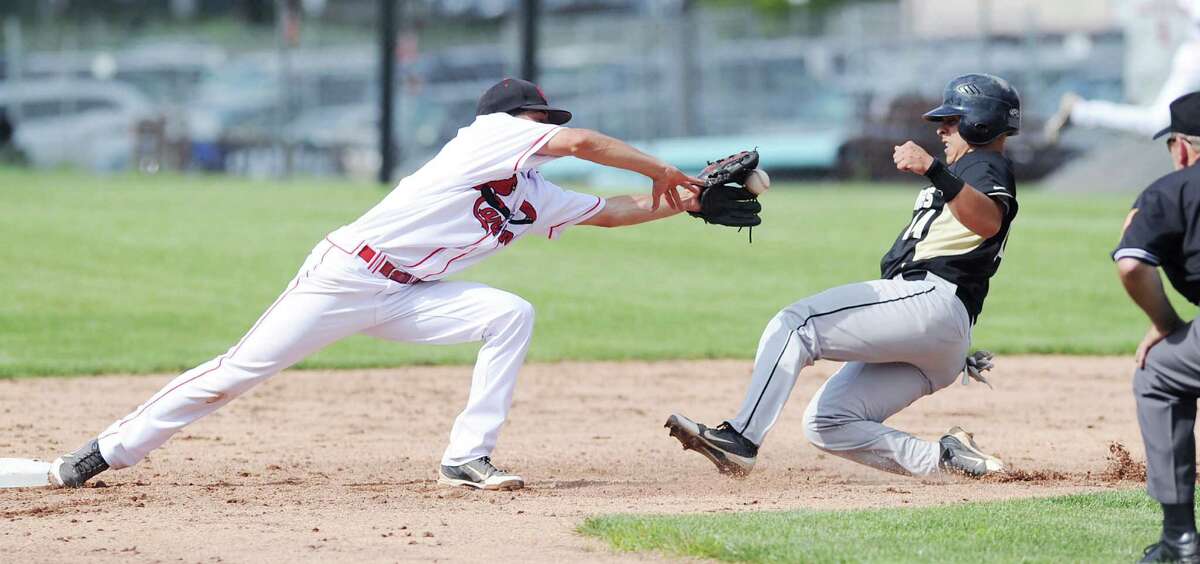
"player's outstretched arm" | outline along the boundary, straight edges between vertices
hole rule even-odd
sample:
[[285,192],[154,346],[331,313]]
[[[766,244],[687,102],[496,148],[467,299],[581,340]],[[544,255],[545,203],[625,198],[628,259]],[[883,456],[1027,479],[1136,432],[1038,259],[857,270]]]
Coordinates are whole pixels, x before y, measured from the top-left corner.
[[699,199],[690,192],[685,192],[680,198],[681,209],[677,210],[669,207],[662,207],[654,208],[651,196],[643,195],[625,195],[606,198],[605,209],[579,224],[603,227],[617,227],[634,225],[672,216],[684,211],[700,211]]
[[668,204],[673,210],[682,211],[681,197],[676,188],[683,187],[694,193],[704,185],[703,181],[685,174],[677,168],[639,150],[622,141],[592,130],[569,128],[564,128],[556,134],[539,150],[538,154],[558,157],[571,156],[613,167],[632,171],[649,177],[653,183],[650,211],[657,211],[662,197],[666,197]]
[[[955,217],[963,226],[985,239],[993,237],[1000,231],[1003,221],[1003,211],[1000,203],[959,179],[951,175],[951,180],[961,184],[961,188],[954,194],[947,196],[948,206]],[[929,176],[931,170],[941,166],[944,173],[944,166],[921,147],[912,141],[908,141],[903,145],[894,147],[894,161],[898,170],[925,176]],[[937,180],[931,178],[939,189],[947,190],[938,184]]]
[[1117,261],[1118,276],[1131,299],[1144,311],[1151,321],[1151,326],[1136,351],[1135,362],[1139,367],[1144,367],[1145,357],[1151,348],[1184,323],[1170,302],[1164,290],[1161,279],[1156,267],[1134,258],[1125,257]]

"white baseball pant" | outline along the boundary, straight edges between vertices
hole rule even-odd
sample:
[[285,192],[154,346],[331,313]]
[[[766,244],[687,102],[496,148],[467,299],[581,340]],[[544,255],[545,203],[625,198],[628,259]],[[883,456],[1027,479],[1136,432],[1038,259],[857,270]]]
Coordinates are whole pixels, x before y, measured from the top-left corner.
[[509,410],[516,381],[532,335],[534,316],[533,307],[521,297],[477,283],[442,281],[401,284],[380,276],[355,254],[359,249],[342,249],[324,241],[318,244],[287,288],[238,343],[222,355],[180,375],[126,417],[114,423],[98,437],[101,454],[113,469],[134,465],[184,427],[219,408],[251,388],[328,345],[353,334],[362,333],[389,340],[416,343],[443,344],[483,341],[474,369],[467,405],[454,422],[442,464],[457,465],[490,454]]
[[889,472],[920,476],[938,472],[940,445],[883,425],[883,421],[920,398],[952,384],[963,368],[970,343],[971,323],[967,311],[955,294],[956,286],[929,273],[924,280],[890,279],[851,284],[827,290],[786,307],[770,321],[760,340],[750,387],[738,415],[727,422],[751,441],[760,445],[789,398],[800,370],[821,359],[847,362],[814,395],[805,413],[805,435],[811,443],[827,452]]

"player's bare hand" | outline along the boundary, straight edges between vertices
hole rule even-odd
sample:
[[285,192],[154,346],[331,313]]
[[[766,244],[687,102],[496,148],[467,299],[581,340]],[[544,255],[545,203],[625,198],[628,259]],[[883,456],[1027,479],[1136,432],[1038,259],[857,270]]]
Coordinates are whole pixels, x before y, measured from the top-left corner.
[[689,191],[683,194],[681,198],[682,211],[689,212],[699,212],[702,208],[698,189],[696,192],[689,188]]
[[1145,336],[1138,346],[1135,355],[1135,363],[1138,368],[1144,368],[1146,359],[1151,348],[1152,348],[1167,337],[1171,333],[1178,327],[1171,328],[1165,332],[1161,330],[1155,325],[1151,324]]
[[663,197],[665,197],[670,208],[676,210],[685,210],[678,189],[681,187],[688,190],[694,195],[698,195],[701,187],[705,184],[702,180],[688,175],[673,166],[667,166],[662,169],[662,172],[653,178],[652,197],[652,211],[657,210]]
[[894,147],[893,160],[898,170],[905,172],[909,172],[920,175],[924,175],[932,165],[934,158],[920,146],[910,140],[902,145]]

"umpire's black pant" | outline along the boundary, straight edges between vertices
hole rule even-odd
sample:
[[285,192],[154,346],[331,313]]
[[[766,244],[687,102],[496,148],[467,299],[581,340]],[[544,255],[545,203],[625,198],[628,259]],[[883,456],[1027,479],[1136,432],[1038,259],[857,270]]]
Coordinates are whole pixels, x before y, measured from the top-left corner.
[[1139,423],[1146,451],[1149,494],[1161,503],[1170,504],[1193,502],[1196,474],[1194,429],[1197,410],[1197,398],[1200,394],[1200,324],[1189,323],[1152,348],[1146,359],[1145,368],[1135,371],[1134,386]]

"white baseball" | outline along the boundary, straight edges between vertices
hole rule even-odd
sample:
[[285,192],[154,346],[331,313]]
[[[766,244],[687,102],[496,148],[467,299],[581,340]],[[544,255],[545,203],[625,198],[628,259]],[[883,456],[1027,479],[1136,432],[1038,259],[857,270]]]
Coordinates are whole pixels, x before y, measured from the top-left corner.
[[763,194],[769,189],[770,183],[770,179],[767,173],[761,169],[754,169],[746,179],[745,184],[746,188],[757,196]]

